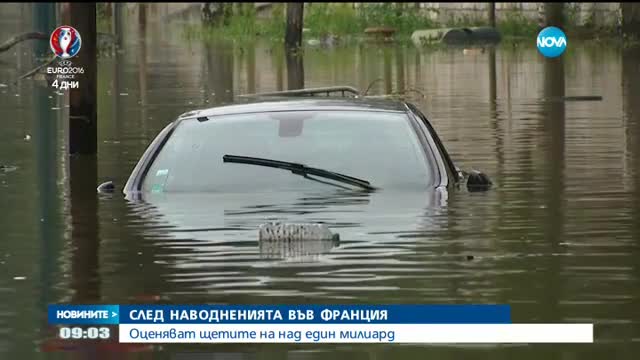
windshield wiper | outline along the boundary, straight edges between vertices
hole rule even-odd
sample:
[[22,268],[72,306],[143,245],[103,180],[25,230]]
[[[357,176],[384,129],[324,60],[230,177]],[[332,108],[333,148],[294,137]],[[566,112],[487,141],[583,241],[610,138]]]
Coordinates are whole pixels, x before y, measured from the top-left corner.
[[[231,155],[223,155],[223,162],[248,164],[283,169],[288,170],[295,174],[300,175],[306,178],[318,181],[318,180],[308,177],[308,175],[316,176],[360,187],[369,191],[377,190],[368,181],[323,169],[310,167],[302,164],[296,163],[262,158]],[[334,185],[334,184],[320,181],[324,183]]]

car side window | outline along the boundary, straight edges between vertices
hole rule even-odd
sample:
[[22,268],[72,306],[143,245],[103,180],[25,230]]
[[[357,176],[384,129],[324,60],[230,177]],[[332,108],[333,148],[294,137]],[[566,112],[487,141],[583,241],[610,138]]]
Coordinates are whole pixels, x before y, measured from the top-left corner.
[[422,122],[428,129],[439,151],[444,159],[447,165],[447,170],[454,181],[459,181],[459,174],[458,170],[449,155],[432,125],[431,124],[426,117],[415,105],[408,103],[408,105],[411,110]]

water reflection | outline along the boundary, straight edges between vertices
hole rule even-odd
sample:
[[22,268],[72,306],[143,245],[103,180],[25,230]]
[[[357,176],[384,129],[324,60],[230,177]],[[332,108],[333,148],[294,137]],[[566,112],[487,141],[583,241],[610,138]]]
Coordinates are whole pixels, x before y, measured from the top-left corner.
[[383,54],[383,70],[384,90],[384,94],[390,94],[393,92],[392,87],[392,75],[391,50],[388,46],[384,46],[382,50]]
[[207,79],[205,91],[213,97],[212,105],[228,103],[232,102],[234,97],[234,63],[233,50],[230,44],[225,42],[221,42],[216,44],[207,43],[204,45],[205,49],[205,54],[204,58],[207,65]]
[[[565,164],[565,102],[561,100],[565,97],[565,83],[564,60],[561,56],[560,58],[545,58],[544,63],[544,104],[542,116],[542,127],[541,136],[543,137],[545,182],[544,180],[545,201],[543,205],[546,212],[546,219],[543,226],[543,237],[549,244],[549,253],[554,255],[547,258],[545,269],[545,274],[556,274],[564,270],[563,256],[566,252],[566,248],[561,245],[565,237],[564,230],[565,211],[564,206],[565,199],[564,194],[565,184],[564,180]],[[548,310],[540,321],[551,321],[561,316],[559,305],[559,294],[566,285],[562,279],[546,275],[548,280],[543,291],[546,295],[544,299],[544,305]]]
[[[640,255],[640,212],[640,102],[632,100],[640,97],[640,84],[634,80],[639,78],[640,74],[640,70],[637,65],[640,57],[640,48],[624,50],[622,54],[622,82],[624,98],[623,103],[625,121],[626,153],[627,151],[626,161],[628,164],[629,170],[626,176],[630,177],[632,210],[631,211],[632,233],[635,234],[634,239],[634,245],[631,250],[629,255],[637,260]],[[632,266],[633,278],[633,286],[640,287],[640,266],[638,262],[634,261]],[[625,339],[637,339],[637,335],[640,330],[640,326],[637,322],[627,330]],[[631,300],[631,307],[635,308],[640,306],[640,299],[636,297]]]
[[[33,68],[32,44],[21,44],[14,54],[1,56],[0,113],[9,125],[0,134],[0,164],[14,166],[16,171],[0,173],[0,202],[7,211],[0,218],[4,238],[0,245],[0,358],[48,358],[34,350],[47,335],[43,303],[65,301],[208,303],[512,303],[516,322],[596,321],[596,344],[592,346],[464,347],[288,346],[276,351],[265,345],[219,346],[215,357],[234,352],[251,352],[243,358],[320,358],[329,354],[336,358],[416,357],[459,358],[482,352],[493,358],[610,358],[631,358],[638,350],[640,286],[639,246],[640,232],[640,95],[637,50],[575,42],[562,61],[544,61],[532,44],[515,47],[504,44],[484,52],[459,49],[429,50],[400,45],[367,43],[305,50],[303,57],[292,58],[279,46],[261,43],[240,46],[229,42],[188,42],[158,17],[168,12],[148,3],[144,30],[138,13],[115,3],[113,13],[122,12],[112,28],[122,36],[121,51],[100,59],[98,79],[99,115],[99,154],[97,160],[62,157],[64,140],[58,96],[34,79],[11,85],[17,74]],[[304,86],[353,85],[364,89],[375,80],[371,94],[392,93],[415,87],[426,95],[409,98],[429,115],[454,160],[464,169],[475,168],[486,171],[498,185],[488,193],[466,193],[464,189],[434,196],[398,193],[357,196],[342,194],[269,194],[211,198],[161,197],[141,203],[129,203],[119,197],[95,198],[95,184],[111,178],[121,187],[152,137],[177,115],[190,109],[233,101],[238,94]],[[259,246],[256,225],[271,219],[297,220],[312,219],[329,223],[341,236],[340,244],[313,244],[308,248]],[[22,11],[17,4],[3,4],[2,33],[12,34],[30,27],[32,11],[22,12],[30,21],[19,22]],[[170,346],[148,358],[169,358],[169,353],[187,350],[210,351],[208,346]],[[603,102],[561,102],[561,96],[604,95]],[[73,358],[68,353],[53,358]]]
[[[57,183],[58,179],[63,177],[59,175],[60,153],[58,143],[58,113],[50,111],[55,104],[48,96],[50,92],[40,85],[34,89],[34,96],[35,124],[33,137],[36,149],[36,157],[38,201],[38,211],[35,215],[38,226],[37,242],[42,249],[38,261],[40,267],[38,276],[41,287],[37,305],[44,309],[48,303],[58,301],[56,294],[52,289],[56,282],[55,275],[59,265],[55,257],[49,255],[56,254],[62,250],[63,234],[61,196]],[[42,318],[42,329],[46,328],[46,319]]]
[[302,242],[290,241],[261,241],[259,244],[260,259],[286,260],[306,263],[319,260],[319,255],[330,252],[333,248],[339,246],[339,241],[329,240],[319,240],[315,241],[306,241]]
[[71,281],[70,286],[74,293],[71,301],[81,303],[94,303],[100,300],[99,256],[100,244],[98,213],[98,204],[96,191],[97,177],[97,164],[95,156],[79,155],[70,157],[69,162],[69,178],[70,187],[69,196],[70,200],[71,234],[71,242],[73,249],[71,253]]
[[249,46],[247,50],[246,68],[247,84],[247,93],[256,93],[256,61],[255,46]]
[[404,93],[406,89],[405,82],[405,69],[406,65],[404,59],[404,47],[400,46],[395,46],[395,54],[396,76],[396,91],[399,93]]
[[285,55],[287,67],[287,89],[291,90],[296,89],[300,89],[305,87],[305,82],[303,57],[301,53],[297,51],[289,49],[285,49]]
[[147,82],[147,62],[148,64],[147,53],[147,4],[138,4],[138,42],[137,46],[138,52],[138,78],[139,102],[141,106],[140,121],[142,124],[146,123],[148,101],[147,96],[148,89]]

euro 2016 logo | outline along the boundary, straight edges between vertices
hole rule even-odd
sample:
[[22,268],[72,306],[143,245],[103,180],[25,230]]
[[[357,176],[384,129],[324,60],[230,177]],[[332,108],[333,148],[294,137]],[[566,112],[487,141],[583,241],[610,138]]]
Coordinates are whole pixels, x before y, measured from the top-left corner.
[[59,60],[57,66],[51,66],[47,67],[47,74],[50,74],[53,79],[51,86],[59,90],[74,89],[78,89],[80,85],[80,81],[75,77],[84,73],[83,67],[74,67],[69,59],[75,56],[79,53],[81,46],[81,39],[80,35],[76,29],[67,25],[56,28],[51,34],[50,39],[50,46],[52,51]]
[[81,39],[80,35],[76,29],[70,26],[60,26],[51,33],[50,42],[51,48],[55,55],[62,59],[68,59],[77,55],[81,47]]
[[560,56],[565,50],[567,46],[567,39],[563,31],[556,27],[547,27],[539,32],[537,39],[537,47],[540,53],[544,56],[550,58],[554,58]]

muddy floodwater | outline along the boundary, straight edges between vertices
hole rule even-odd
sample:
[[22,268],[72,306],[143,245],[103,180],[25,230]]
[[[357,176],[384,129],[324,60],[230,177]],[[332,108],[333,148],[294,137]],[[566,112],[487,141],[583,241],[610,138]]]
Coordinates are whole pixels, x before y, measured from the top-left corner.
[[[350,85],[364,90],[374,81],[369,94],[395,93],[410,88],[409,99],[428,115],[454,160],[462,169],[482,169],[494,180],[495,188],[487,193],[469,193],[463,189],[421,197],[393,194],[350,195],[330,193],[266,195],[256,202],[250,197],[182,198],[178,201],[133,205],[119,196],[96,196],[95,183],[111,179],[121,188],[148,143],[169,122],[183,112],[233,100],[239,94],[287,89],[287,62],[279,46],[264,42],[249,44],[185,41],[179,28],[151,21],[143,38],[135,27],[126,33],[122,52],[99,57],[98,116],[98,158],[65,157],[64,99],[42,79],[15,80],[36,65],[33,53],[42,43],[26,42],[0,55],[0,309],[0,359],[83,359],[116,358],[147,359],[311,359],[462,358],[474,356],[495,359],[633,359],[640,351],[640,52],[608,44],[571,41],[561,61],[546,61],[537,51],[534,40],[514,45],[505,42],[494,49],[416,49],[413,45],[361,43],[325,47],[306,45],[303,61],[305,86]],[[236,304],[355,303],[361,304],[480,303],[511,303],[514,323],[595,322],[595,344],[571,345],[400,346],[396,345],[327,345],[121,346],[116,354],[97,356],[98,347],[79,348],[75,353],[45,352],[62,346],[47,323],[46,304],[61,302],[112,303],[232,303]],[[277,216],[320,219],[333,225],[342,236],[339,244],[312,244],[307,248],[260,248],[254,225]],[[0,25],[3,34],[15,34],[28,26],[6,17]],[[601,101],[561,101],[572,96],[602,96]]]

